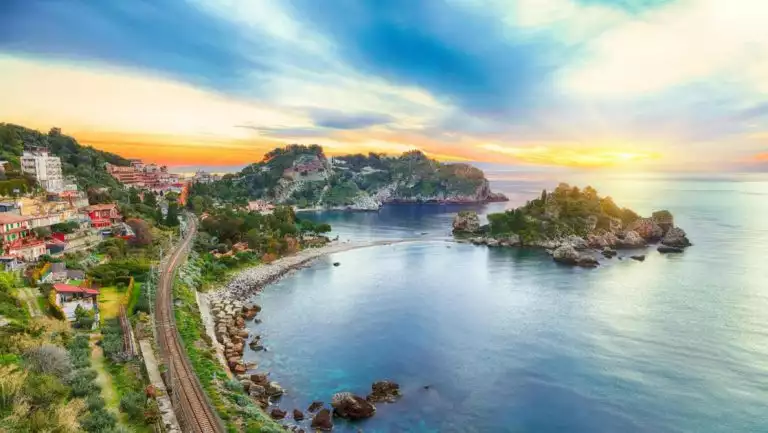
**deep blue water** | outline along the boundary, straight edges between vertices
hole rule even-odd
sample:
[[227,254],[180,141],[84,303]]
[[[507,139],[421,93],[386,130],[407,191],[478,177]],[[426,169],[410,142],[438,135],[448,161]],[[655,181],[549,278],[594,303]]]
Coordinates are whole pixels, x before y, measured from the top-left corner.
[[[668,208],[696,245],[681,255],[663,256],[650,249],[646,261],[616,260],[595,270],[561,267],[536,250],[496,249],[449,243],[450,223],[457,206],[388,206],[379,213],[321,213],[307,217],[330,222],[341,239],[419,238],[422,242],[368,248],[333,255],[266,288],[255,300],[263,305],[262,323],[250,329],[262,335],[270,352],[255,354],[246,350],[246,360],[254,360],[288,391],[279,405],[285,409],[306,408],[313,399],[328,401],[334,392],[350,391],[365,395],[374,380],[386,378],[401,383],[405,396],[396,404],[378,404],[375,417],[358,424],[337,422],[335,431],[396,432],[702,432],[768,432],[768,180],[760,177],[712,180],[648,178],[590,180],[601,193],[613,196],[618,203],[646,214],[655,209]],[[510,178],[498,177],[493,186],[509,195],[512,201],[478,208],[485,212],[519,204],[557,183],[544,178]],[[571,181],[585,186],[584,180],[574,177]]]

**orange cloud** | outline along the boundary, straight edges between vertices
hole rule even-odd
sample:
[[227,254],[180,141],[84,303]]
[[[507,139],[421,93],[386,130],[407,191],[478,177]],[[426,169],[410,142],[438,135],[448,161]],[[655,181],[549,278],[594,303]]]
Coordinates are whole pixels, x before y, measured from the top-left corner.
[[760,163],[764,162],[768,162],[768,152],[764,152],[766,153],[760,153],[755,155],[750,159],[755,162],[760,162]]

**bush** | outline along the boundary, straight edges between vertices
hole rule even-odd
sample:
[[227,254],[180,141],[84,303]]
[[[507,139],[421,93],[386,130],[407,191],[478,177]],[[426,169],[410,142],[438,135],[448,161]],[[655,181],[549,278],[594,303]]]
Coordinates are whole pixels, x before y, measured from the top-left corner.
[[101,341],[101,345],[105,355],[112,360],[118,360],[123,352],[124,352],[122,331],[117,318],[106,320],[102,328],[102,333],[103,337]]
[[81,419],[80,423],[84,430],[88,432],[107,432],[114,428],[117,420],[113,414],[104,409],[100,409],[95,411],[92,411]]
[[96,393],[100,392],[100,386],[94,382],[95,372],[89,369],[83,369],[78,371],[83,373],[74,375],[69,382],[71,389],[71,393],[73,397],[78,397],[80,398],[92,395],[99,395]]
[[120,410],[128,415],[129,418],[134,421],[142,421],[144,417],[146,399],[145,395],[139,392],[132,391],[125,394],[120,401]]
[[105,408],[105,403],[102,397],[98,394],[90,394],[86,399],[86,403],[88,410],[92,412],[101,409]]
[[62,401],[67,395],[67,389],[56,376],[48,374],[29,374],[24,385],[24,393],[31,405],[41,407],[46,407],[52,404]]
[[65,377],[70,373],[72,366],[69,355],[64,348],[49,344],[44,345],[30,349],[24,353],[25,366],[31,371],[36,373],[49,374],[59,377]]

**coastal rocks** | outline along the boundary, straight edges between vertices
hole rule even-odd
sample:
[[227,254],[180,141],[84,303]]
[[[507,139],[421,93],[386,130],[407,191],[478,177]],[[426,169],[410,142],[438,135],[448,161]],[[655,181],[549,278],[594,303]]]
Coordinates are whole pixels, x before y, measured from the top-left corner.
[[344,418],[352,420],[364,419],[373,416],[376,410],[375,406],[370,402],[363,398],[348,392],[342,392],[334,395],[331,404],[334,410],[334,415]]
[[619,239],[614,233],[610,232],[604,232],[600,234],[589,234],[587,237],[587,244],[592,248],[599,249],[608,248],[616,246],[619,241]]
[[631,259],[642,262],[645,260],[645,255],[633,255],[632,254]]
[[617,240],[615,247],[618,248],[641,248],[646,246],[646,241],[635,231],[630,230],[623,233]]
[[278,397],[284,394],[284,392],[283,388],[278,385],[277,382],[269,382],[265,387],[265,394],[269,397]]
[[251,384],[248,388],[248,395],[256,399],[261,399],[265,397],[267,397],[265,388],[263,386],[255,384]]
[[615,250],[609,247],[605,247],[601,252],[601,254],[605,257],[609,259],[614,257],[619,253]]
[[663,254],[666,253],[683,253],[684,249],[680,247],[662,245],[657,248],[658,252]]
[[662,240],[660,244],[671,247],[685,248],[692,245],[688,239],[684,230],[678,227],[672,227],[666,234]]
[[568,245],[572,247],[576,250],[585,250],[589,248],[589,246],[586,240],[578,236],[574,235],[569,235],[564,241],[563,239],[562,245]]
[[386,402],[391,403],[397,400],[401,396],[399,384],[389,381],[377,381],[372,384],[372,392],[365,398],[370,402]]
[[555,249],[552,256],[555,261],[559,263],[571,265],[577,265],[580,255],[572,246],[562,246]]
[[627,231],[634,231],[643,239],[647,241],[658,241],[664,234],[663,229],[657,224],[653,218],[640,218],[627,225]]
[[270,412],[270,415],[273,419],[278,420],[284,419],[286,417],[287,413],[287,412],[276,407],[277,408],[273,408]]
[[595,267],[599,264],[595,258],[588,254],[580,254],[572,245],[564,245],[557,248],[553,251],[552,256],[554,261],[560,263],[573,266],[590,267]]
[[656,224],[662,229],[664,235],[666,235],[670,229],[674,228],[674,219],[672,214],[667,210],[661,210],[653,212],[651,217]]
[[311,424],[311,428],[323,431],[331,431],[333,427],[330,410],[326,409],[321,409],[313,418]]
[[324,403],[321,401],[313,401],[308,408],[307,411],[313,413],[323,408]]
[[300,421],[304,419],[304,415],[303,412],[298,409],[294,409],[293,412],[293,419],[297,421]]
[[248,347],[252,350],[255,351],[259,351],[264,350],[264,347],[260,338],[257,337],[249,343]]
[[472,211],[460,211],[453,219],[452,227],[454,233],[477,233],[480,229],[480,221],[477,213]]

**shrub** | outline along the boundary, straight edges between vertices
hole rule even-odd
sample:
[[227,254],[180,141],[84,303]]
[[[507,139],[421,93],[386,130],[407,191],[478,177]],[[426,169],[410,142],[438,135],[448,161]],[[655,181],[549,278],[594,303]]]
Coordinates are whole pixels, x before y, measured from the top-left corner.
[[84,430],[88,432],[107,432],[114,428],[117,420],[113,414],[104,409],[100,409],[91,412],[82,418],[80,423]]
[[[73,397],[86,397],[92,395],[96,395],[100,390],[100,386],[93,381],[96,373],[89,369],[84,369],[77,372],[85,372],[83,373],[74,375],[70,381],[71,393]],[[93,372],[93,376],[88,372]]]
[[36,373],[49,374],[59,377],[64,377],[68,375],[73,367],[69,356],[65,349],[51,344],[44,344],[44,345],[30,349],[24,353],[25,366],[31,371]]
[[128,415],[129,418],[134,421],[140,421],[144,419],[144,415],[146,398],[145,395],[139,392],[132,391],[125,394],[120,401],[120,410]]
[[39,407],[45,407],[63,400],[67,395],[67,389],[56,376],[48,374],[29,374],[24,385],[24,393],[31,405]]
[[86,404],[89,411],[96,411],[105,407],[105,403],[102,397],[98,394],[90,394],[86,399]]

